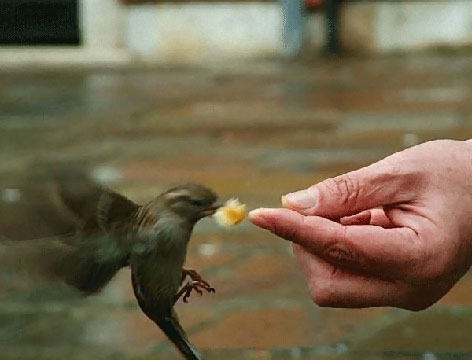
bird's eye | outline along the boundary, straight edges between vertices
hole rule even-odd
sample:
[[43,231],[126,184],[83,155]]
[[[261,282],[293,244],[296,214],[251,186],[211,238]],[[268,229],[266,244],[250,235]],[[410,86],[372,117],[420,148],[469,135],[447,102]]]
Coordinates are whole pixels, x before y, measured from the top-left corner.
[[192,205],[200,207],[201,206],[203,206],[203,202],[202,200],[192,199],[190,201]]

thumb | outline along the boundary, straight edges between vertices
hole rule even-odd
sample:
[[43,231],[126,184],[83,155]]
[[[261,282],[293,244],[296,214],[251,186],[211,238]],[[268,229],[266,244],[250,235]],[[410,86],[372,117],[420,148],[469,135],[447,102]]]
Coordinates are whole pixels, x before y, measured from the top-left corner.
[[327,179],[306,189],[285,195],[281,198],[283,206],[305,215],[313,215],[336,219],[358,213],[363,210],[390,205],[411,200],[414,193],[412,188],[418,184],[417,175],[400,171],[398,166],[394,166],[391,162],[386,159],[369,166],[332,178]]

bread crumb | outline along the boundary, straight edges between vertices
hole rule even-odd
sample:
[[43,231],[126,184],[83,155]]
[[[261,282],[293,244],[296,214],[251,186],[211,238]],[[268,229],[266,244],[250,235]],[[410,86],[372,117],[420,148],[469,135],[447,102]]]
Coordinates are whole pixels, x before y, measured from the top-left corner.
[[234,226],[242,222],[246,217],[246,205],[241,203],[238,199],[232,198],[225,203],[225,205],[219,208],[214,215],[216,222],[221,226],[225,227],[229,227]]

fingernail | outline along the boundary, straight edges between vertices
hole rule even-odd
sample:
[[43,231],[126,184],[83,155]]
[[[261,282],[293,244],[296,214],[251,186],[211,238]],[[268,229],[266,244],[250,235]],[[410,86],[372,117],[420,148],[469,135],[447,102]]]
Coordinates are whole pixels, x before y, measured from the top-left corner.
[[316,204],[318,196],[317,191],[314,189],[309,188],[309,189],[297,191],[297,192],[290,193],[282,197],[282,204],[286,207],[300,210],[314,207]]
[[263,210],[262,208],[258,208],[258,209],[251,210],[248,214],[249,218],[251,219],[255,218],[259,216]]
[[267,221],[262,214],[263,214],[266,209],[261,208],[253,210],[248,213],[249,219],[254,225],[261,227],[266,228],[269,226],[269,225]]

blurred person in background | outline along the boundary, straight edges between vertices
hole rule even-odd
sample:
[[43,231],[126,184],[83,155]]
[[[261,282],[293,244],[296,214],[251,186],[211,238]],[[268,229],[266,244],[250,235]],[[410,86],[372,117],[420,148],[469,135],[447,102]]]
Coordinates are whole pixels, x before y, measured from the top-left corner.
[[283,36],[284,40],[285,56],[289,58],[294,58],[299,54],[302,48],[305,34],[305,7],[304,0],[281,0],[281,4],[283,17]]
[[306,280],[312,299],[320,306],[355,308],[381,306],[390,306],[413,310],[422,310],[432,305],[448,292],[470,267],[472,260],[472,140],[466,141],[438,140],[422,144],[394,154],[369,166],[321,182],[306,189],[285,195],[282,199],[283,209],[255,209],[249,214],[253,223],[293,243],[293,251]]

